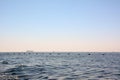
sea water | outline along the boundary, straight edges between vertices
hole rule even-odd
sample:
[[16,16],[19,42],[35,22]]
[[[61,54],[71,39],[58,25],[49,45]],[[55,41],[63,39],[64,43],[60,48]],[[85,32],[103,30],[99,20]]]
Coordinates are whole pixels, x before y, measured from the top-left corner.
[[11,75],[18,76],[19,80],[120,80],[120,53],[101,53],[79,52],[40,52],[31,52],[33,53],[22,52],[10,53],[12,52],[2,53],[1,51],[0,56],[0,74]]

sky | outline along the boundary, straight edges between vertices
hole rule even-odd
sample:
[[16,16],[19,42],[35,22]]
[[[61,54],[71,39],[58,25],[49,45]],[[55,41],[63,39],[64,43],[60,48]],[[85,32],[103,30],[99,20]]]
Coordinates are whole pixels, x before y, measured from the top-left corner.
[[57,51],[68,52],[70,51],[77,52],[120,52],[120,0],[0,0],[0,52],[11,52],[31,50],[36,51]]

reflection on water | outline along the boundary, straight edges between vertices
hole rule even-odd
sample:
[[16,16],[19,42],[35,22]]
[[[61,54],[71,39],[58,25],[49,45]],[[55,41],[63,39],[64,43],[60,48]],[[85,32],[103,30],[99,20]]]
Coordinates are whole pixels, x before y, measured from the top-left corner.
[[19,80],[119,80],[120,78],[120,54],[118,53],[57,53],[53,52],[55,53],[0,53],[0,74],[13,75],[18,76]]

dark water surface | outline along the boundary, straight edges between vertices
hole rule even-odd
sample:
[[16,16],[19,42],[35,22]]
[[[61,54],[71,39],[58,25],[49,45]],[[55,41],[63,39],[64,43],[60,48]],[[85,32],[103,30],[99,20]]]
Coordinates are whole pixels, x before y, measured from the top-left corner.
[[0,74],[14,75],[19,77],[20,80],[120,80],[120,53],[71,53],[59,53],[56,52],[52,53],[0,53]]

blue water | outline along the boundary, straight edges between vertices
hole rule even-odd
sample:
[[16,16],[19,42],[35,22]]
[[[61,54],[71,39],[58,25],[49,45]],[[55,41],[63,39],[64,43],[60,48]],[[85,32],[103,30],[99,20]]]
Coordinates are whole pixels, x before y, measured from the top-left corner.
[[[3,73],[9,75],[14,75],[18,76],[20,80],[120,80],[120,53],[82,53],[83,52],[79,53],[59,53],[56,52],[52,53],[45,53],[40,52],[42,53],[0,53],[0,71],[1,75]],[[5,61],[8,63],[3,63]]]

